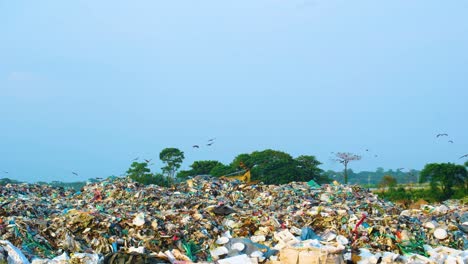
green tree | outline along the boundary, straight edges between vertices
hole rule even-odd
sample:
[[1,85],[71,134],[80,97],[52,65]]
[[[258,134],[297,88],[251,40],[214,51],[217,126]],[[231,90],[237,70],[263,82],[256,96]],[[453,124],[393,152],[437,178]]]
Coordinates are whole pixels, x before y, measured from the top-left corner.
[[178,178],[187,178],[188,176],[205,175],[209,174],[212,175],[211,172],[214,168],[220,165],[224,165],[221,162],[213,160],[205,160],[203,161],[196,161],[191,165],[190,166],[191,170],[180,171],[177,175]]
[[463,165],[458,165],[451,163],[431,163],[425,165],[424,169],[420,172],[420,182],[425,182],[429,181],[432,189],[436,191],[440,188],[442,195],[441,199],[448,199],[453,193],[453,187],[458,184],[465,185],[468,177],[467,170]]
[[236,170],[231,167],[231,166],[220,163],[221,164],[219,164],[212,168],[211,172],[210,170],[210,175],[218,177],[229,174],[230,173]]
[[322,170],[317,167],[320,163],[316,160],[314,156],[308,156],[304,155],[295,159],[287,153],[280,151],[269,149],[261,151],[255,151],[250,154],[241,154],[236,157],[230,165],[230,166],[234,171],[242,169],[241,162],[251,169],[252,177],[253,180],[259,180],[267,184],[281,184],[288,183],[292,181],[307,181],[313,179],[318,179],[321,181],[320,177]]
[[151,171],[148,167],[148,163],[144,162],[133,162],[130,167],[126,172],[128,177],[135,181],[145,184],[150,184],[151,179],[153,175],[152,176]]
[[176,148],[164,148],[160,153],[159,157],[162,162],[166,164],[166,166],[162,167],[162,171],[168,176],[172,178],[174,177],[175,173],[180,167],[185,157],[183,152]]
[[210,174],[211,170],[217,166],[222,164],[221,162],[213,160],[206,160],[204,161],[195,161],[191,166],[194,175],[197,175]]
[[349,162],[354,161],[360,160],[361,158],[361,156],[355,154],[344,152],[339,152],[335,154],[336,156],[335,161],[337,161],[343,164],[344,166],[344,183],[347,184],[348,182],[348,166]]
[[166,187],[170,186],[176,182],[171,178],[160,173],[153,174],[148,167],[148,163],[146,162],[138,163],[140,162],[133,162],[130,168],[126,172],[128,177],[137,182],[145,185],[154,184],[161,186],[166,186]]
[[241,162],[251,169],[252,176],[253,180],[259,180],[267,184],[281,184],[296,180],[297,175],[293,158],[288,154],[284,152],[269,149],[261,151],[255,151],[250,154],[242,154],[236,157],[230,166],[237,169],[242,169]]
[[379,185],[381,188],[385,188],[389,187],[392,188],[396,186],[397,184],[397,179],[390,175],[385,175],[380,182]]
[[8,178],[4,178],[0,179],[0,185],[13,184],[17,184],[22,183],[22,182]]
[[302,181],[307,181],[314,180],[318,183],[325,183],[330,182],[330,179],[323,174],[323,170],[318,167],[318,166],[322,164],[322,163],[317,160],[315,156],[304,155],[298,156],[300,157],[295,158],[296,166],[298,167],[299,171],[301,174]]

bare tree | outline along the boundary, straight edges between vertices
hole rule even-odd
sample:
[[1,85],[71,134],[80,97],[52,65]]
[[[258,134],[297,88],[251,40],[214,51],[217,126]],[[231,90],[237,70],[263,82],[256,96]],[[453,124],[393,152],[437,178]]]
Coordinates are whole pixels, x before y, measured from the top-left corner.
[[348,171],[347,173],[348,163],[351,161],[361,160],[361,156],[354,154],[346,152],[338,152],[334,155],[336,156],[335,161],[337,161],[343,164],[344,166],[344,183],[347,184],[348,182]]

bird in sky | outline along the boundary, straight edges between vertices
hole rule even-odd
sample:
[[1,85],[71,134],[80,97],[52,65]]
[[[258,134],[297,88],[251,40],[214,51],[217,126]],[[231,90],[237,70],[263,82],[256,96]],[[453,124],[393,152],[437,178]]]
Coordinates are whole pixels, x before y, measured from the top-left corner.
[[217,138],[212,138],[208,140],[210,142],[215,140]]
[[77,176],[79,175],[75,172],[72,172],[72,174],[76,175]]
[[208,143],[207,146],[211,146],[214,142],[210,142],[212,143]]
[[146,164],[147,163],[151,163],[150,162],[152,159],[147,160],[149,159],[145,159]]
[[441,133],[436,135],[437,138],[441,136],[447,136],[449,135],[445,133]]
[[10,172],[6,171],[3,171],[3,173],[8,174]]
[[447,141],[450,143],[454,143],[455,142],[451,140]]
[[375,156],[374,154],[374,157],[378,157],[377,153]]
[[460,159],[467,157],[468,159],[468,154],[466,154],[462,156],[461,155]]
[[194,145],[191,147],[195,148],[199,148],[199,145]]
[[135,161],[139,159],[139,157],[137,157],[132,160]]
[[365,151],[369,151],[367,148]]

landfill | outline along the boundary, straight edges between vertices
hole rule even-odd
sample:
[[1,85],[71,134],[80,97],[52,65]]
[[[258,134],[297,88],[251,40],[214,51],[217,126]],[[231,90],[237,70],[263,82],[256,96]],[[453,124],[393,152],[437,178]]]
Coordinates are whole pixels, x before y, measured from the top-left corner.
[[84,186],[80,191],[34,184],[9,184],[0,187],[0,263],[33,263],[37,264],[84,263],[286,263],[468,263],[468,205],[455,200],[450,200],[440,204],[429,204],[422,202],[408,208],[380,199],[377,195],[359,186],[335,184],[318,185],[304,182],[293,182],[282,185],[251,184],[233,180],[203,176],[197,176],[169,188],[152,185],[143,185],[126,178],[110,178]]

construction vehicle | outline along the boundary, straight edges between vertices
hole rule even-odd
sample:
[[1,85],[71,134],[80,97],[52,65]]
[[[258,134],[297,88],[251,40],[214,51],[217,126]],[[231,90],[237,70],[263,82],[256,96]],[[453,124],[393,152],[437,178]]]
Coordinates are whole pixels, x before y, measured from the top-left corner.
[[219,177],[222,178],[230,180],[237,180],[250,184],[255,184],[259,182],[260,181],[251,181],[251,173],[250,168],[246,167],[241,161],[240,166],[244,169],[240,171],[239,171],[229,174]]
[[[250,170],[244,170],[240,171],[225,175],[220,177],[221,178],[227,179],[230,180],[237,180],[245,182],[251,182],[251,174]],[[242,174],[238,174],[241,173],[244,172],[246,172]]]

